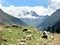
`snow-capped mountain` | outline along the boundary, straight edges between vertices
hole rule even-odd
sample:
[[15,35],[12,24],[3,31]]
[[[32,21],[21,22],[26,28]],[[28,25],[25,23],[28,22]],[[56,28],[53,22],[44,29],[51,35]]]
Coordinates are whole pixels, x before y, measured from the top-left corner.
[[[22,9],[21,7],[16,9],[15,7],[11,7],[13,8],[9,10],[8,8],[7,11],[4,11],[15,17],[20,19],[26,23],[30,26],[36,26],[43,22],[48,16],[49,15],[46,15],[42,16],[39,12],[43,13],[43,12],[39,7],[40,10],[38,12],[38,8],[30,8],[32,9],[24,7]],[[47,10],[46,9],[46,11],[47,11]],[[44,13],[45,13],[45,12],[44,11]]]
[[17,14],[17,17],[20,18],[36,18],[40,17],[36,12],[32,11],[22,11],[21,13]]
[[3,7],[2,9],[7,13],[18,18],[38,18],[36,17],[41,16],[49,15],[54,11],[51,10],[46,9],[48,8],[44,8],[41,6],[37,6],[31,7],[27,6],[23,7],[24,6],[20,7],[16,7],[12,5],[8,7]]
[[25,22],[30,26],[37,26],[45,20],[48,16],[49,15],[43,16],[39,16],[36,12],[32,11],[28,12],[30,11],[23,11],[23,13],[18,14],[18,16],[21,20]]

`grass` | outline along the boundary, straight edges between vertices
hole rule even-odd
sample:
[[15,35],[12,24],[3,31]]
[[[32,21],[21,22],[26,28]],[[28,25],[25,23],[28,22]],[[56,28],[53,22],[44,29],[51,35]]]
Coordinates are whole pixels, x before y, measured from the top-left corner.
[[[42,45],[44,45],[44,43],[49,41],[49,42],[53,41],[51,39],[49,40],[50,39],[44,40],[46,39],[41,39],[42,35],[43,34],[39,32],[41,31],[34,27],[25,26],[21,26],[21,28],[12,27],[8,28],[5,28],[5,26],[0,26],[0,27],[4,28],[0,31],[0,44],[3,45],[1,44],[6,45],[10,45],[10,44],[14,45],[12,44],[16,45],[20,45],[20,41],[24,36],[29,35],[27,33],[23,32],[23,29],[27,29],[32,31],[32,33],[31,33],[35,38],[36,39],[28,40],[26,41],[27,45],[37,45],[39,43]],[[4,37],[5,37],[7,41],[6,43],[2,38],[3,37]],[[10,31],[10,32],[9,33],[9,31]]]

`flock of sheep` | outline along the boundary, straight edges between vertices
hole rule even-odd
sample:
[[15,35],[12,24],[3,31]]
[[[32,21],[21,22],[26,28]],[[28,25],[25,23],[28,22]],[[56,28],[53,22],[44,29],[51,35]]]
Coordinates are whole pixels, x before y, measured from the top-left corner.
[[[33,31],[25,28],[26,29],[21,30],[25,33],[23,34],[28,34],[26,35],[22,38],[20,40],[20,44],[18,45],[29,45],[25,42],[27,41],[35,39],[34,40],[37,38],[33,35],[32,34]],[[49,39],[47,38],[51,37],[52,40],[54,40],[54,35],[50,35],[50,32],[44,31],[43,33],[42,31],[40,32],[38,31],[37,33],[43,34],[42,35],[40,40],[42,40],[36,44],[38,45],[42,45],[41,44],[45,39],[45,41]],[[5,28],[9,30],[8,31],[12,34],[13,33],[10,28],[10,26],[6,26]],[[11,37],[6,38],[6,36],[2,36],[3,41],[7,42],[7,38],[8,39]],[[21,26],[13,25],[12,26],[12,27],[19,28],[21,28]],[[47,45],[47,43],[44,43],[44,45]],[[31,45],[36,45],[34,43]],[[14,44],[9,44],[12,45],[16,45]],[[2,43],[1,45],[3,45]],[[18,34],[19,36],[19,33]],[[7,43],[7,45],[8,45],[8,44]]]

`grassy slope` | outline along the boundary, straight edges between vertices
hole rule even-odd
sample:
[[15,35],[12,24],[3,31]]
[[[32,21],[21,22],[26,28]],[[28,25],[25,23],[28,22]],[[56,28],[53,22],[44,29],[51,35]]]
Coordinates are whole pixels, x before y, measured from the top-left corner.
[[[11,44],[19,45],[20,44],[20,39],[22,39],[25,35],[28,35],[27,33],[23,32],[23,29],[27,28],[26,29],[32,30],[32,33],[31,33],[35,37],[35,39],[29,40],[26,41],[27,45],[34,45],[34,44],[37,45],[38,43],[41,43],[41,45],[44,45],[44,44],[46,41],[48,42],[48,41],[51,42],[52,40],[50,40],[48,39],[48,40],[46,40],[44,39],[44,40],[41,40],[41,37],[42,37],[42,33],[39,33],[40,31],[38,31],[39,30],[33,27],[23,26],[21,28],[13,28],[11,27],[11,28],[6,28],[1,26],[0,27],[2,27],[2,28],[0,28],[1,30],[0,30],[0,43],[2,43],[3,45],[10,45]],[[4,35],[5,37],[9,37],[9,38],[7,38],[7,42],[3,41],[2,38]],[[12,31],[12,33],[9,32],[9,30]],[[18,35],[18,33],[20,34]],[[45,41],[44,41],[45,40]]]

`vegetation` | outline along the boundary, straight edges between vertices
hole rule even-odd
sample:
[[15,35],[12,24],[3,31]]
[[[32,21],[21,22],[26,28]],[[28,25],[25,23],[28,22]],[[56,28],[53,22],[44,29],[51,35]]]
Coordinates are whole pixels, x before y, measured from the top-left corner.
[[[42,34],[43,32],[34,27],[24,26],[15,27],[17,26],[14,27],[10,26],[0,26],[0,45],[20,45],[22,39],[26,39],[25,41],[26,45],[46,45],[54,40],[51,38],[51,34],[50,33],[48,39],[42,39]],[[33,35],[32,39],[27,39],[26,38],[27,35],[30,35],[28,34]],[[24,29],[30,30],[31,32],[32,33],[23,32]]]

